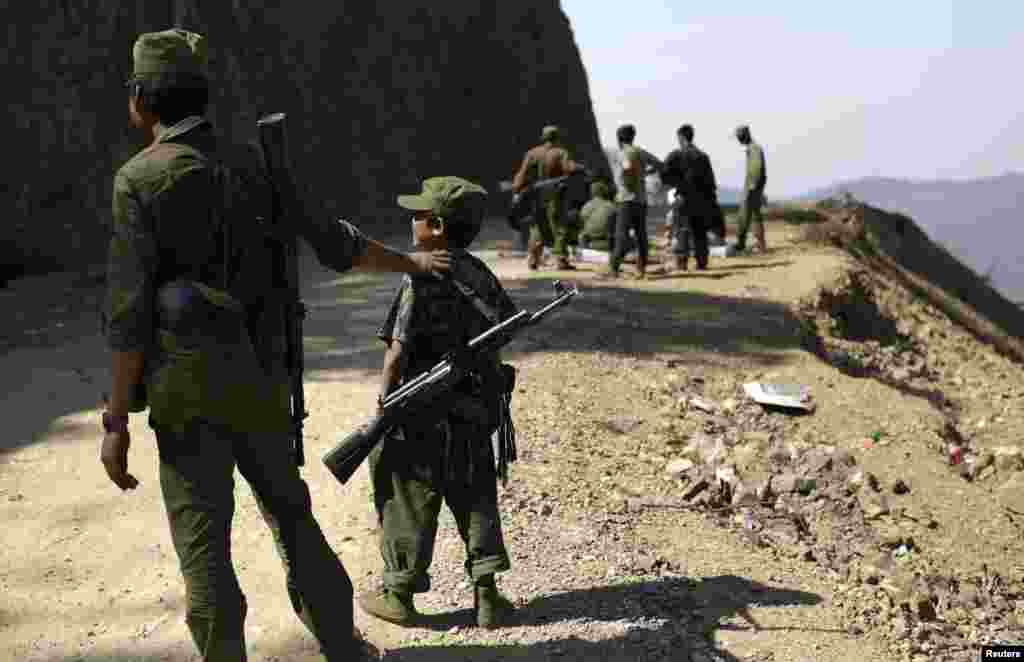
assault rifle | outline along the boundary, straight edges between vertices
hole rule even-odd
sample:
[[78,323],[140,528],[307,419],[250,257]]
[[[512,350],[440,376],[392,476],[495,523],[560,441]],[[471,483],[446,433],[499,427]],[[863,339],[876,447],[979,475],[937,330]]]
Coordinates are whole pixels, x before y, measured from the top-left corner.
[[287,228],[287,212],[294,204],[295,186],[291,176],[284,122],[286,116],[283,112],[262,117],[257,123],[259,141],[266,169],[272,185],[272,203],[269,222],[280,247],[275,258],[274,272],[276,281],[275,286],[284,292],[283,314],[285,327],[286,355],[290,388],[290,407],[294,438],[294,449],[298,466],[304,466],[303,421],[308,415],[305,406],[303,379],[304,366],[303,343],[303,325],[306,309],[301,299],[298,266],[298,248],[297,233]]
[[[523,231],[536,222],[536,217],[540,214],[539,209],[540,199],[539,194],[545,191],[569,185],[570,178],[577,177],[582,177],[588,182],[592,182],[596,178],[589,169],[583,168],[572,173],[557,177],[538,180],[530,184],[521,192],[513,196],[507,217],[510,227],[518,231]],[[498,186],[500,192],[506,193],[513,190],[512,181],[501,181]]]
[[[556,188],[567,182],[571,177],[582,176],[592,180],[594,176],[588,168],[582,168],[566,175],[534,181],[523,190],[519,195],[526,195],[527,193],[544,191]],[[511,181],[503,181],[499,183],[499,192],[509,192],[513,190],[513,185]]]
[[430,369],[412,379],[382,400],[380,413],[368,423],[350,434],[323,457],[324,464],[342,484],[346,483],[385,435],[395,427],[411,420],[419,420],[426,416],[442,416],[448,413],[445,401],[455,387],[479,367],[493,361],[494,354],[512,340],[520,331],[541,321],[554,310],[567,304],[570,299],[579,293],[576,285],[565,286],[559,281],[554,281],[555,299],[532,314],[524,309],[469,341],[466,346],[456,351]]

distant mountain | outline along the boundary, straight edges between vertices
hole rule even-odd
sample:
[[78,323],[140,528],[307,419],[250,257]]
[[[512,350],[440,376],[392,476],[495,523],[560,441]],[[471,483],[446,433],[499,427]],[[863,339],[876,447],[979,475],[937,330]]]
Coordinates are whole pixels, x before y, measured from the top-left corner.
[[1001,176],[966,181],[946,180],[927,181],[872,177],[853,180],[809,192],[799,198],[803,200],[816,200],[847,191],[856,198],[873,206],[907,215],[922,227],[934,241],[941,244],[979,274],[990,275],[992,285],[1010,300],[1024,302],[1024,173],[1009,173]]

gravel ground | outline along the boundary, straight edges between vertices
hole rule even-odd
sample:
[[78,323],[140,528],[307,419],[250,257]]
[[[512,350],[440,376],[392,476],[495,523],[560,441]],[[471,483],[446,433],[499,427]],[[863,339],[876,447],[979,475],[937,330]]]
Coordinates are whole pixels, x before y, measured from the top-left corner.
[[[964,430],[974,453],[1019,438],[1021,371],[937,320],[918,334],[933,339],[881,363],[876,374],[927,367],[896,382],[856,372],[806,351],[807,324],[799,304],[856,266],[836,250],[793,245],[788,226],[768,224],[772,253],[713,262],[712,272],[599,283],[588,268],[574,274],[584,293],[566,310],[512,345],[506,357],[521,370],[514,406],[521,456],[500,499],[513,570],[499,577],[500,588],[521,607],[511,627],[487,633],[472,626],[472,593],[462,573],[463,552],[450,515],[444,511],[432,572],[434,589],[416,600],[427,617],[421,627],[400,628],[357,614],[357,624],[392,660],[815,660],[968,659],[896,643],[924,631],[897,606],[868,617],[850,605],[878,605],[884,589],[850,577],[842,561],[808,558],[806,551],[851,540],[863,546],[878,543],[847,517],[808,516],[810,538],[783,545],[749,535],[731,510],[704,499],[681,499],[691,483],[665,471],[697,432],[729,441],[731,452],[765,438],[808,452],[820,446],[848,450],[887,487],[900,477],[912,486],[905,506],[928,511],[942,526],[914,533],[936,570],[977,566],[967,531],[984,527],[1005,547],[986,551],[1012,587],[1019,534],[1002,524],[997,489],[1009,471],[968,482],[947,468],[930,435],[950,421]],[[95,331],[96,285],[41,279],[3,292],[22,324],[9,327],[0,361],[10,433],[0,452],[0,517],[8,550],[0,562],[0,660],[111,662],[195,659],[182,617],[183,594],[157,488],[155,450],[143,417],[134,417],[131,465],[143,483],[134,494],[121,495],[107,481],[96,457],[98,393],[106,382],[105,353]],[[371,337],[398,283],[396,276],[338,275],[307,263],[307,341],[307,479],[318,519],[360,590],[375,586],[380,567],[367,472],[342,487],[314,460],[371,412],[382,351]],[[315,660],[317,647],[292,614],[271,542],[243,480],[237,483],[235,562],[250,605],[247,630],[252,660]],[[810,417],[764,412],[736,395],[740,383],[760,379],[809,383],[819,406]],[[519,304],[531,309],[550,296],[550,279],[570,274],[526,271],[521,260],[503,259],[495,250],[496,226],[484,241],[484,253]],[[826,350],[857,356],[861,368],[884,355],[869,343],[828,340]],[[885,441],[866,451],[863,439],[880,430]],[[692,408],[693,395],[714,404],[714,413]],[[736,469],[752,477],[757,462]],[[983,515],[974,521],[963,513],[968,507]]]

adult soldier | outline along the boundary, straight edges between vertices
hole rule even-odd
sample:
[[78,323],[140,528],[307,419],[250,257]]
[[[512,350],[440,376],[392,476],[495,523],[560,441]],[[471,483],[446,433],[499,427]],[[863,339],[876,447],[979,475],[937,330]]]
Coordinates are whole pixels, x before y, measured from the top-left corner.
[[647,195],[644,177],[649,172],[660,172],[663,168],[662,162],[642,148],[634,145],[636,130],[633,125],[623,125],[617,129],[618,151],[612,154],[612,168],[617,189],[616,200],[619,206],[614,251],[610,256],[609,270],[605,276],[614,278],[618,276],[620,266],[631,245],[629,241],[629,229],[634,230],[638,253],[637,266],[639,279],[645,278],[648,255],[647,222]]
[[[120,168],[114,179],[105,331],[112,354],[112,394],[103,418],[102,462],[110,479],[124,491],[139,483],[128,471],[128,413],[146,407],[132,400],[138,384],[145,384],[160,460],[160,485],[186,589],[186,623],[204,662],[246,660],[244,625],[247,605],[231,563],[230,530],[234,508],[233,473],[235,466],[249,483],[285,566],[288,593],[297,614],[317,639],[327,660],[351,660],[365,648],[353,626],[351,581],[312,515],[309,491],[299,473],[293,448],[282,307],[270,297],[274,264],[269,236],[255,231],[257,216],[269,214],[270,186],[255,153],[239,154],[219,141],[204,114],[208,100],[204,37],[176,29],[140,35],[133,47],[133,74],[129,84],[129,118],[149,144]],[[313,218],[292,195],[288,198],[289,223],[312,244],[321,263],[341,272],[354,267],[421,274],[449,269],[448,252],[401,254],[365,237],[352,225]]]
[[[556,186],[539,192],[537,203],[538,210],[535,216],[535,223],[531,226],[528,250],[528,268],[535,271],[539,266],[545,244],[550,244],[559,269],[568,270],[575,269],[568,261],[568,229],[565,222],[564,188]],[[542,129],[542,143],[528,150],[520,167],[513,179],[512,186],[517,195],[521,195],[529,185],[539,180],[559,177],[583,170],[583,166],[573,160],[561,141],[561,130],[555,126],[547,126]]]
[[666,157],[663,179],[676,188],[676,198],[673,203],[673,239],[674,269],[681,271],[687,270],[689,254],[693,251],[699,271],[707,268],[709,251],[707,232],[715,223],[715,203],[717,195],[717,187],[710,158],[693,143],[694,129],[690,124],[684,124],[677,131],[679,147]]
[[740,251],[745,250],[747,234],[753,221],[754,231],[759,250],[763,252],[767,250],[764,225],[761,210],[764,200],[764,191],[766,183],[766,166],[763,148],[753,140],[748,125],[740,125],[735,132],[736,139],[745,146],[746,156],[745,181],[741,197],[740,223],[737,235],[736,249]]

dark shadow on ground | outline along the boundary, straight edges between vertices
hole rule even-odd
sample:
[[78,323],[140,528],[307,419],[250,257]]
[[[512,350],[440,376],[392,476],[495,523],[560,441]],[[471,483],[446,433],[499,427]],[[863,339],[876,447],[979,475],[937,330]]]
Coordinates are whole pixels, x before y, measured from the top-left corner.
[[[799,319],[784,305],[764,299],[713,295],[690,291],[644,291],[591,280],[580,282],[580,294],[570,304],[523,334],[509,345],[505,356],[512,359],[537,351],[578,353],[598,351],[644,357],[660,353],[702,350],[736,355],[766,366],[781,362],[779,352],[800,347],[802,335]],[[317,290],[321,300],[313,302],[306,324],[307,344],[306,354],[307,380],[317,380],[316,371],[346,369],[379,371],[384,347],[374,336],[378,324],[383,321],[387,304],[379,300],[383,293],[389,299],[398,283],[382,292],[372,285],[354,287],[343,282]],[[534,311],[552,299],[551,278],[506,279],[503,284],[519,307]],[[713,272],[694,277],[719,277]]]
[[[627,633],[602,641],[590,641],[574,638],[511,646],[434,645],[391,651],[385,659],[407,662],[439,662],[456,659],[476,661],[506,659],[542,660],[687,660],[691,651],[713,652],[722,660],[738,660],[735,656],[714,646],[711,635],[719,628],[740,629],[759,628],[749,610],[753,606],[817,605],[823,598],[812,593],[761,584],[744,578],[726,575],[697,580],[675,577],[571,591],[537,598],[519,609],[516,620],[509,626],[532,628],[570,621],[582,624],[625,624]],[[446,632],[455,626],[472,627],[472,609],[425,617],[423,625],[439,632]],[[810,628],[773,628],[815,630]]]
[[[515,340],[506,350],[506,358],[514,360],[537,351],[575,353],[600,351],[647,358],[661,352],[685,352],[697,361],[702,350],[736,356],[767,367],[781,362],[780,352],[800,346],[800,323],[785,306],[764,299],[717,296],[690,291],[646,291],[587,281],[581,285],[581,295],[566,308]],[[7,374],[2,414],[12,424],[0,446],[0,471],[9,452],[29,446],[67,426],[59,418],[99,406],[101,393],[109,389],[109,351],[99,335],[95,300],[101,291],[79,316],[61,328],[80,330],[58,346],[33,351],[10,351],[0,355],[0,373]],[[380,371],[384,346],[374,336],[400,283],[401,275],[358,272],[339,274],[319,265],[307,247],[302,260],[303,297],[309,310],[305,323],[306,382],[337,378],[323,373],[327,370],[352,370],[341,378],[363,379]],[[535,310],[551,299],[551,280],[573,274],[542,273],[529,278],[504,282],[518,306]],[[68,440],[99,433],[98,416],[94,431],[85,426]],[[385,242],[400,249],[409,249],[407,238],[397,237]],[[729,272],[711,272],[698,276],[716,278]],[[53,301],[54,308],[63,310],[61,300]]]

